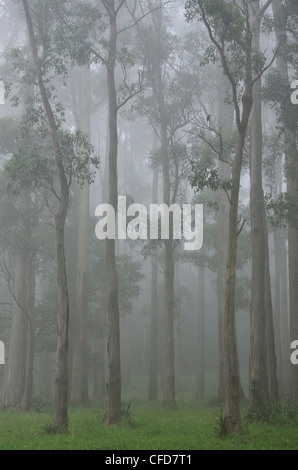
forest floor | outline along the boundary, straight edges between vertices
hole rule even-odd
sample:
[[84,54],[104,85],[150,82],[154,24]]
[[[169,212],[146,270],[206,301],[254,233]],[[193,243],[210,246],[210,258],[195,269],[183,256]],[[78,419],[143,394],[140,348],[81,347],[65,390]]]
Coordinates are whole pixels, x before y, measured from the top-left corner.
[[298,425],[281,424],[251,423],[245,429],[242,435],[233,435],[226,437],[218,437],[215,433],[217,427],[216,418],[221,413],[219,409],[201,404],[191,403],[178,403],[178,409],[174,411],[164,410],[160,405],[139,402],[132,406],[132,415],[130,419],[125,418],[119,425],[112,427],[105,425],[102,418],[102,411],[93,406],[77,409],[70,409],[69,418],[69,429],[67,433],[57,434],[48,433],[47,427],[51,422],[51,415],[47,412],[40,413],[32,412],[0,412],[0,450],[225,450],[298,450]]
[[[0,450],[159,450],[298,450],[298,416],[292,414],[290,420],[284,411],[288,408],[282,408],[276,420],[272,419],[272,409],[266,416],[266,422],[260,421],[246,423],[242,435],[219,436],[222,408],[207,400],[199,402],[192,400],[187,392],[178,393],[177,410],[165,410],[160,403],[149,403],[137,393],[128,395],[130,400],[124,403],[124,411],[130,403],[130,410],[117,426],[110,427],[105,424],[105,406],[104,402],[92,403],[86,408],[69,408],[69,427],[68,432],[58,434],[50,433],[49,429],[53,416],[51,408],[42,408],[38,411],[23,412],[17,411],[0,411]],[[244,417],[247,410],[244,403],[242,411]]]

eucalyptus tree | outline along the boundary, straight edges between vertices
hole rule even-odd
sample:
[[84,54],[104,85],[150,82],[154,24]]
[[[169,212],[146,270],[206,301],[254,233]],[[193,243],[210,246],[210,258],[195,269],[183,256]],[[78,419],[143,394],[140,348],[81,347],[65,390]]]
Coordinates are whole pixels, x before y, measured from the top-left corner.
[[[264,199],[262,171],[263,149],[262,122],[261,81],[260,76],[255,84],[253,91],[253,104],[251,116],[251,145],[250,168],[250,211],[252,254],[251,320],[250,350],[249,399],[249,406],[251,411],[262,405],[268,400],[276,401],[278,397],[277,376],[274,337],[269,265],[268,235]],[[260,33],[263,13],[271,2],[267,2],[261,10],[261,5],[258,1],[251,4],[251,18],[252,44],[254,55],[265,63],[265,57],[261,54]],[[253,77],[258,74],[258,69],[254,68]]]
[[[141,2],[135,1],[127,7],[135,23],[138,42],[137,54],[141,55],[146,58],[144,65],[144,88],[148,91],[141,96],[139,103],[139,109],[142,115],[146,116],[152,127],[160,147],[159,152],[159,160],[162,176],[162,195],[163,203],[169,206],[182,200],[186,192],[183,186],[187,173],[188,159],[186,146],[182,141],[182,131],[189,123],[196,113],[193,106],[194,90],[197,85],[197,78],[195,73],[191,68],[195,61],[187,47],[189,45],[186,39],[179,39],[170,30],[166,4],[170,2],[146,0],[147,11],[152,13],[142,23],[138,22],[138,15],[144,14],[144,7]],[[174,260],[174,254],[177,244],[173,237],[173,233],[170,229],[168,239],[163,241],[164,297],[164,367],[163,400],[164,407],[176,408],[175,387],[174,316],[174,279],[175,275]],[[170,212],[170,228],[172,225],[173,212]]]
[[[287,183],[286,192],[280,192],[275,204],[271,205],[275,212],[274,219],[278,225],[288,224],[288,257],[290,324],[290,343],[298,337],[298,299],[297,295],[298,269],[297,255],[298,251],[297,208],[298,193],[297,178],[298,171],[297,162],[297,106],[291,102],[291,82],[296,79],[297,63],[297,2],[290,0],[285,1],[277,0],[272,0],[272,6],[274,19],[273,23],[277,42],[279,48],[276,60],[276,69],[271,72],[266,79],[264,94],[266,99],[271,102],[277,114],[279,135],[283,137],[285,160],[284,171]],[[291,398],[294,402],[298,402],[298,372],[296,367],[291,364]]]
[[[72,361],[72,375],[71,402],[74,404],[83,404],[88,402],[87,352],[87,335],[88,313],[88,280],[89,252],[90,192],[90,186],[86,180],[80,188],[79,195],[78,245],[77,247],[76,288],[76,300],[74,330],[74,345]],[[80,104],[79,113],[79,129],[84,132],[90,144],[91,141],[91,90],[90,69],[87,65],[80,70],[81,88]]]
[[[115,218],[117,214],[118,194],[118,113],[121,108],[140,91],[141,87],[140,75],[137,74],[137,79],[135,83],[128,82],[128,67],[133,68],[134,60],[128,45],[118,46],[119,35],[130,29],[132,26],[118,25],[120,14],[125,13],[125,0],[103,0],[99,2],[90,1],[85,3],[72,1],[61,3],[54,1],[57,18],[63,28],[62,41],[66,38],[68,51],[74,63],[80,65],[99,63],[105,67],[106,73],[108,112],[108,128],[107,137],[108,159],[108,202],[114,208]],[[112,424],[118,421],[121,411],[121,371],[118,285],[115,248],[115,240],[106,238],[106,264],[107,268],[109,299],[107,308],[108,314],[108,347],[109,369],[107,423]],[[122,71],[119,82],[116,75],[118,70]]]
[[[275,55],[274,53],[270,63],[266,67],[263,61],[258,61],[259,57],[254,55],[251,30],[249,1],[237,2],[230,2],[223,0],[191,0],[185,3],[186,11],[186,17],[188,21],[198,20],[204,24],[207,30],[211,44],[207,51],[208,58],[212,59],[217,54],[220,59],[224,72],[231,84],[231,94],[230,99],[235,109],[235,116],[237,132],[237,142],[235,147],[234,158],[229,161],[232,169],[231,183],[227,261],[227,273],[225,297],[224,326],[225,380],[226,395],[225,400],[226,413],[225,420],[227,432],[241,432],[242,427],[239,403],[239,376],[235,327],[235,299],[237,239],[243,227],[243,222],[239,224],[238,211],[240,182],[245,142],[253,101],[253,87],[262,74],[272,65]],[[271,0],[262,7],[262,14],[271,2]]]
[[[31,192],[24,189],[18,198],[14,199],[5,192],[7,180],[4,171],[1,176],[3,192],[1,196],[1,218],[2,222],[1,239],[1,258],[0,262],[3,282],[7,287],[12,300],[12,306],[7,353],[7,359],[4,387],[3,404],[4,408],[17,407],[27,410],[31,403],[33,379],[33,348],[34,326],[35,320],[33,316],[35,291],[35,259],[39,244],[38,232],[35,227],[38,222],[38,211],[33,201]],[[0,151],[3,152],[3,146]]]
[[[34,188],[53,219],[55,228],[55,254],[58,291],[57,334],[57,346],[55,388],[55,410],[54,425],[58,427],[67,427],[68,423],[67,401],[68,397],[68,345],[69,299],[65,259],[64,232],[69,203],[69,189],[72,178],[77,178],[81,183],[85,180],[91,181],[93,175],[88,170],[91,152],[90,147],[83,134],[78,131],[72,133],[66,130],[63,108],[58,100],[54,82],[57,78],[67,74],[66,63],[66,55],[55,47],[55,33],[57,25],[53,18],[52,3],[47,1],[29,3],[25,0],[22,3],[31,54],[31,61],[24,61],[21,51],[16,50],[14,54],[15,69],[20,75],[20,83],[32,83],[34,91],[27,101],[28,111],[20,126],[22,140],[19,148],[7,163],[6,167],[11,179],[11,188],[17,194],[21,188]],[[97,158],[92,161],[97,165]]]

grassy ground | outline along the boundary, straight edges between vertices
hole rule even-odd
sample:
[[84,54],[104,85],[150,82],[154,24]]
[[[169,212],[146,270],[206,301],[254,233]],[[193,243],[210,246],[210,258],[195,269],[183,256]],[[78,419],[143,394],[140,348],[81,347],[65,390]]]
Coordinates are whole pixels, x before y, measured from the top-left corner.
[[[242,435],[233,435],[226,437],[219,437],[215,434],[218,429],[218,418],[221,412],[220,407],[212,406],[206,402],[197,403],[191,400],[191,394],[185,391],[179,394],[177,410],[170,411],[163,409],[159,403],[149,403],[141,397],[142,392],[136,384],[124,398],[131,400],[130,417],[125,417],[116,427],[109,427],[104,424],[105,407],[103,403],[91,404],[88,408],[69,409],[69,429],[67,433],[61,434],[52,434],[48,432],[48,427],[52,421],[52,410],[48,409],[41,412],[22,412],[12,411],[0,412],[0,450],[54,450],[58,449],[79,450],[211,450],[231,449],[230,450],[252,449],[265,450],[298,450],[298,419],[277,421],[273,424],[261,422],[251,423],[246,426]],[[243,415],[246,410],[244,406]]]
[[76,450],[182,450],[205,449],[212,450],[229,449],[233,450],[247,449],[298,450],[298,426],[292,425],[272,425],[261,423],[255,423],[248,425],[243,434],[220,438],[215,436],[214,431],[219,410],[202,404],[186,403],[180,403],[177,411],[166,411],[157,404],[148,404],[140,402],[133,405],[132,412],[133,416],[130,420],[124,419],[117,427],[108,427],[103,423],[101,413],[97,407],[90,407],[86,409],[70,409],[69,433],[61,434],[49,434],[46,429],[47,425],[51,423],[51,416],[48,412],[42,413],[4,412],[0,413],[0,450],[7,450],[48,450],[63,449]]

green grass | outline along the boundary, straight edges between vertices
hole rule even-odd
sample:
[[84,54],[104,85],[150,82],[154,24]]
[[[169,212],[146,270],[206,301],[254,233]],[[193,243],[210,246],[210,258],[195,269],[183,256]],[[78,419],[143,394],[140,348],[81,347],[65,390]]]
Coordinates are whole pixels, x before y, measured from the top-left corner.
[[221,438],[215,436],[216,419],[220,414],[220,408],[211,407],[203,403],[194,403],[182,401],[178,402],[178,409],[173,411],[164,410],[160,404],[149,404],[144,401],[138,401],[132,404],[132,415],[130,419],[126,418],[115,427],[109,427],[103,423],[104,408],[100,405],[93,405],[89,408],[69,409],[69,432],[62,434],[49,434],[46,429],[51,422],[52,418],[51,412],[36,413],[32,412],[15,412],[9,411],[0,413],[0,450],[54,450],[58,449],[73,450],[189,450],[195,449],[218,450],[224,449],[239,450],[243,449],[298,450],[298,426],[290,424],[272,425],[259,422],[249,424],[242,435],[233,435]]
[[[69,428],[67,433],[61,434],[48,433],[48,429],[53,421],[53,410],[41,408],[41,412],[0,411],[0,450],[130,450],[241,450],[298,450],[298,411],[288,406],[270,406],[259,416],[255,416],[256,420],[246,425],[243,434],[218,437],[218,422],[223,410],[218,406],[210,406],[210,398],[216,396],[217,386],[217,375],[212,372],[206,376],[206,393],[209,398],[202,402],[193,401],[194,380],[189,377],[182,377],[180,390],[177,394],[177,410],[165,410],[160,403],[147,403],[146,398],[147,378],[141,375],[133,377],[129,388],[123,387],[123,401],[126,405],[131,402],[130,418],[125,417],[117,426],[109,427],[104,422],[106,408],[104,403],[92,403],[88,408],[69,408]],[[243,405],[242,414],[246,415],[246,406]]]

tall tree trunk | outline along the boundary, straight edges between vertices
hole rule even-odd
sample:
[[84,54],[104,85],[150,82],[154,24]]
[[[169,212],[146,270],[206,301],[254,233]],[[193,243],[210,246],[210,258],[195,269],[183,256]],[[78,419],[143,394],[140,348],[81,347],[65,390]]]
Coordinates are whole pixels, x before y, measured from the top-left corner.
[[[291,119],[293,106],[289,99],[284,100],[281,104],[281,111],[284,128],[286,164],[287,191],[296,203],[298,202],[298,166],[296,134],[296,121],[293,115]],[[288,230],[288,249],[289,271],[289,295],[290,317],[290,343],[298,338],[298,291],[297,287],[298,283],[298,229],[293,226],[289,225]],[[276,28],[275,32],[277,40],[279,44],[279,52],[276,59],[277,67],[283,79],[287,82],[289,81],[289,69],[287,61],[287,36],[286,27],[287,19],[285,15],[283,4],[281,0],[273,0],[272,5],[274,16],[276,20]],[[291,377],[291,399],[294,403],[298,403],[298,368],[294,365],[290,365]]]
[[69,317],[69,301],[67,280],[65,259],[64,238],[64,228],[68,205],[68,192],[65,187],[63,191],[64,195],[61,198],[61,209],[55,219],[56,231],[56,258],[57,272],[58,294],[58,309],[57,332],[56,372],[55,375],[55,411],[54,424],[59,427],[68,428],[68,339]]
[[[174,202],[174,198],[171,198],[171,189],[169,161],[168,127],[165,98],[165,88],[163,72],[164,60],[164,45],[163,26],[164,22],[163,13],[163,6],[161,1],[154,2],[147,0],[148,7],[151,11],[152,25],[156,41],[158,45],[158,51],[155,56],[149,58],[149,78],[157,103],[159,127],[159,136],[161,144],[162,177],[163,179],[163,203],[169,206]],[[173,253],[174,251],[173,234],[170,229],[169,239],[164,241],[164,348],[164,371],[163,394],[163,403],[165,407],[176,408],[175,390],[175,361],[174,338],[174,267]],[[172,225],[172,214],[170,212],[169,222],[171,228]],[[135,13],[130,12],[133,18]],[[145,48],[148,46],[145,40]]]
[[[89,225],[90,203],[90,186],[86,181],[80,189],[79,198],[78,242],[77,257],[77,274],[76,297],[76,314],[74,328],[74,338],[73,343],[74,347],[72,361],[72,379],[71,400],[72,404],[84,404],[88,402],[87,335],[88,301],[88,276],[89,254]],[[86,133],[89,143],[91,138],[90,119],[90,70],[86,65],[81,71],[82,86],[81,89],[81,110],[80,114],[81,118],[80,127],[82,132]]]
[[52,370],[53,368],[53,364],[52,352],[43,351],[38,355],[37,366],[37,379],[35,391],[35,396],[41,399],[47,399],[49,402],[52,398],[53,378]]
[[[34,246],[34,242],[29,228],[31,224],[30,220],[26,220],[32,209],[32,202],[29,190],[24,190],[20,195],[17,202],[17,209],[19,213],[19,218],[17,230],[19,241],[19,247],[20,251],[16,254],[13,313],[10,343],[11,356],[9,354],[9,360],[5,377],[5,383],[4,406],[21,406],[22,409],[28,409],[31,403],[33,383],[33,354],[34,348],[33,344],[34,338],[33,315],[33,310],[35,299],[35,255],[37,250]],[[26,86],[22,114],[26,116],[28,109],[28,99],[32,92],[32,86]],[[29,38],[27,33],[26,39],[28,48],[29,45]]]
[[[218,210],[217,229],[217,248],[218,252],[217,277],[218,301],[218,334],[219,374],[218,400],[223,403],[225,399],[224,355],[223,322],[225,299],[226,270],[228,227],[229,202],[226,193],[222,190],[218,190],[217,195]],[[227,91],[230,87],[228,81],[218,69],[218,119],[219,127],[222,129],[223,139],[228,140],[233,128],[234,108],[226,102],[227,95]],[[231,176],[231,168],[226,162],[218,161],[218,171],[220,179],[229,179]],[[229,148],[227,158],[229,159],[231,153]]]
[[55,215],[54,219],[55,225],[55,254],[57,274],[58,294],[57,344],[56,368],[55,383],[55,409],[54,424],[58,427],[68,428],[68,413],[67,409],[68,391],[68,337],[69,315],[69,300],[66,269],[65,258],[64,235],[65,222],[69,204],[69,189],[61,155],[56,122],[55,117],[48,98],[44,82],[43,72],[41,68],[31,15],[27,0],[23,0],[23,4],[28,31],[30,44],[33,60],[37,75],[37,79],[41,97],[48,123],[50,132],[53,155],[60,186],[59,205],[58,211]]
[[[250,324],[250,350],[249,373],[249,409],[252,411],[265,403],[268,399],[266,356],[266,321],[265,298],[265,261],[266,251],[264,227],[264,199],[262,179],[262,136],[261,91],[261,80],[259,79],[256,83],[253,91],[254,101],[251,114],[251,142],[250,175],[251,184],[250,188],[250,208],[251,230],[252,264],[251,293]],[[261,17],[256,23],[255,19],[260,11],[260,2],[256,1],[252,5],[253,17],[252,21],[253,25],[253,45],[255,52],[260,51],[260,27]]]
[[28,278],[23,280],[27,285],[28,299],[27,303],[28,307],[28,317],[29,322],[28,333],[27,361],[26,368],[26,377],[24,393],[22,398],[21,407],[24,410],[29,410],[32,401],[33,391],[33,370],[34,348],[34,323],[33,312],[35,301],[35,260],[34,260],[36,252],[35,250],[31,250],[31,259],[30,261],[31,267]]
[[287,234],[285,229],[282,229],[280,235],[280,286],[281,292],[280,296],[281,312],[281,341],[282,359],[283,381],[284,398],[289,398],[290,392],[290,372],[289,349],[290,340],[289,329],[289,304],[288,299],[289,295],[288,288],[288,265],[287,261],[288,257],[287,246]]
[[[150,354],[149,377],[149,384],[148,397],[149,401],[155,401],[158,399],[157,366],[157,332],[158,330],[157,325],[158,303],[158,266],[157,251],[155,248],[151,260],[151,317],[150,332],[151,330],[150,339]],[[152,204],[157,204],[158,198],[158,170],[156,165],[153,170],[152,195]]]
[[[165,284],[164,299],[164,309],[165,313],[164,318],[164,329],[165,353],[164,374],[163,403],[165,407],[172,408],[176,408],[175,389],[175,360],[174,337],[174,271],[173,248],[173,234],[170,229],[169,239],[164,241],[164,280]],[[163,189],[164,203],[170,206],[171,204],[168,154],[166,132],[166,128],[164,124],[162,124],[161,134],[162,136],[162,156],[163,178]],[[171,216],[170,219],[170,228],[172,225]]]
[[253,102],[252,87],[247,85],[244,92],[243,99],[243,107],[241,123],[238,127],[238,135],[234,158],[232,166],[232,179],[234,186],[231,191],[229,219],[229,232],[227,262],[227,276],[225,298],[224,325],[225,376],[225,387],[226,395],[225,402],[226,414],[225,419],[228,432],[241,432],[242,428],[239,401],[239,375],[237,345],[235,318],[235,302],[236,262],[238,230],[238,212],[240,181],[245,141],[249,118]]
[[[121,412],[121,376],[120,353],[120,330],[119,313],[118,290],[118,278],[116,266],[115,243],[115,239],[106,239],[106,258],[108,278],[108,348],[109,368],[108,401],[107,420],[108,424],[113,424],[119,420]],[[115,79],[115,64],[117,49],[117,12],[115,9],[115,1],[111,0],[107,9],[109,17],[110,36],[109,39],[109,51],[107,65],[107,73],[109,117],[109,204],[113,206],[116,214],[118,202],[118,186],[117,165],[118,143],[117,114],[118,114],[117,97]]]
[[[171,229],[169,232],[169,239],[164,240],[164,282],[165,286],[164,297],[164,331],[165,351],[164,374],[163,405],[172,409],[176,407],[175,390],[175,361],[174,338],[174,284],[173,233]],[[169,206],[174,202],[171,198],[171,190],[169,160],[169,154],[167,132],[167,122],[165,110],[164,95],[164,88],[162,78],[162,64],[160,61],[157,73],[157,96],[160,120],[160,135],[162,150],[162,165],[163,187],[163,203]],[[172,215],[170,212],[169,224],[172,228]],[[157,32],[161,39],[161,29]],[[160,18],[160,27],[162,21]]]
[[[33,275],[33,261],[35,252],[32,248],[30,241],[23,236],[27,230],[23,218],[26,211],[31,208],[31,202],[29,193],[25,190],[20,196],[17,203],[20,214],[20,218],[18,223],[19,245],[19,250],[16,254],[15,263],[15,276],[13,292],[13,305],[12,320],[9,343],[4,390],[4,398],[3,403],[4,407],[8,407],[21,406],[25,391],[29,391],[28,387],[31,379],[27,375],[30,370],[30,365],[28,361],[31,356],[29,352],[31,345],[29,344],[32,334],[29,332],[32,331],[31,302],[32,286],[31,282]],[[29,394],[28,399],[31,399]]]
[[199,289],[198,308],[198,349],[196,377],[196,388],[195,397],[198,401],[204,399],[205,379],[205,351],[204,353],[205,345],[205,331],[204,327],[205,321],[204,317],[205,311],[204,307],[205,297],[204,269],[204,265],[199,265]]
[[265,247],[265,301],[266,323],[266,360],[268,384],[268,397],[270,401],[278,401],[279,397],[279,393],[277,375],[277,367],[276,348],[275,341],[274,322],[271,289],[270,263],[269,246],[269,241],[267,223],[265,208],[263,213],[264,221]]
[[[289,349],[290,340],[289,339],[288,302],[288,273],[287,258],[286,233],[285,229],[278,228],[273,235],[275,266],[275,300],[274,304],[275,316],[275,322],[276,340],[276,350],[279,387],[281,395],[284,399],[288,399],[289,395],[289,382],[290,372]],[[274,195],[276,199],[282,190],[282,178],[281,165],[278,165]]]
[[284,394],[283,385],[283,375],[282,360],[281,337],[281,301],[280,288],[281,280],[279,259],[280,253],[280,231],[276,230],[273,235],[274,259],[274,290],[275,294],[274,301],[274,323],[275,339],[276,349],[277,369],[277,373],[279,389],[282,395]]

